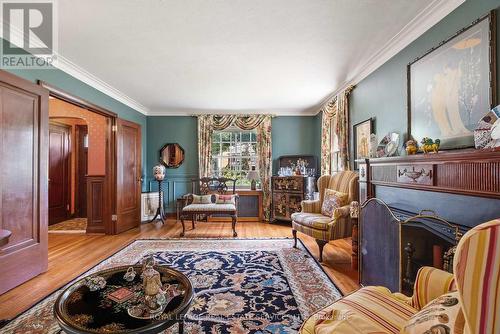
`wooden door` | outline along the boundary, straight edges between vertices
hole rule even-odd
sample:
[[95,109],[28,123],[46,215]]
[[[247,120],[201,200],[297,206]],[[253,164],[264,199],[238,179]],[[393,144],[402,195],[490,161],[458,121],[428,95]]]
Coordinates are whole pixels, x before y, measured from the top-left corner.
[[0,71],[0,212],[0,229],[5,229],[12,232],[8,243],[0,247],[0,294],[5,292],[35,276],[47,270],[48,260],[47,235],[47,209],[48,205],[47,194],[48,173],[47,169],[48,161],[48,91],[43,88],[4,71]]
[[70,193],[70,131],[70,127],[62,124],[50,123],[49,128],[49,225],[69,219]]
[[138,124],[120,119],[117,119],[117,134],[116,138],[117,146],[116,176],[117,188],[116,194],[117,200],[117,219],[115,227],[115,233],[120,233],[126,230],[139,226],[141,221],[140,217],[141,177],[141,128]]
[[88,129],[86,125],[77,125],[76,129],[76,182],[77,188],[75,192],[76,196],[75,204],[76,208],[75,212],[78,217],[87,217],[87,188],[86,181],[88,173]]

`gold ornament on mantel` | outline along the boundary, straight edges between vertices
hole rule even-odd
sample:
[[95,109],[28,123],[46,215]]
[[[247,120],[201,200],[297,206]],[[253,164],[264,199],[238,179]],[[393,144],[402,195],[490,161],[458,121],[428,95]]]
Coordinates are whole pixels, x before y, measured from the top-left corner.
[[406,151],[408,155],[413,155],[417,153],[418,149],[418,145],[416,141],[411,139],[406,142]]
[[422,144],[422,148],[421,148],[424,153],[429,153],[431,152],[438,153],[440,145],[440,139],[436,139],[434,140],[428,137],[424,137],[421,142]]

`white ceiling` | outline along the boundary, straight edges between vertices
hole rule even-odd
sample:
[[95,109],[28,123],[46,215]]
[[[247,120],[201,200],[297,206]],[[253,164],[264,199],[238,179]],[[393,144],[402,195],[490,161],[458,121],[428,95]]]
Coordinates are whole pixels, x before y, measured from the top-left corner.
[[362,73],[371,71],[408,42],[407,34],[412,40],[440,19],[435,13],[441,8],[440,16],[447,14],[464,0],[193,0],[59,0],[59,54],[63,57],[60,67],[65,70],[148,115],[174,115],[210,112],[227,112],[291,114],[315,114],[321,102],[340,87]]

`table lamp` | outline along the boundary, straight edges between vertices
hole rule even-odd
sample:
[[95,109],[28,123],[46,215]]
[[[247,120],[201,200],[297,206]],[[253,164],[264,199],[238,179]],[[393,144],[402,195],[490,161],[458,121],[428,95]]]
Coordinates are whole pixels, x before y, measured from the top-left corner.
[[256,181],[260,179],[259,174],[255,169],[254,165],[252,168],[253,169],[249,171],[247,175],[247,179],[251,181],[251,190],[256,190]]

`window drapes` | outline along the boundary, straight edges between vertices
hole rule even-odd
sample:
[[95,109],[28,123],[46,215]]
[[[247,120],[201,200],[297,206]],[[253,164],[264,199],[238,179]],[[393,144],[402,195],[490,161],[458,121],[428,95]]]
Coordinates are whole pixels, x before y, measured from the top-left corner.
[[332,151],[331,140],[332,133],[331,132],[333,120],[335,116],[336,125],[335,132],[338,138],[340,166],[341,170],[350,170],[349,147],[349,104],[348,97],[354,87],[355,86],[350,86],[329,101],[321,108],[322,116],[321,150],[321,175],[329,175],[332,173],[331,158]]
[[258,169],[261,180],[263,195],[263,199],[264,217],[266,221],[270,219],[271,199],[272,154],[271,123],[272,115],[198,115],[198,140],[199,162],[199,177],[205,177],[210,176],[211,172],[212,149],[212,136],[214,130],[223,130],[232,125],[236,126],[243,130],[257,130],[257,141]]

